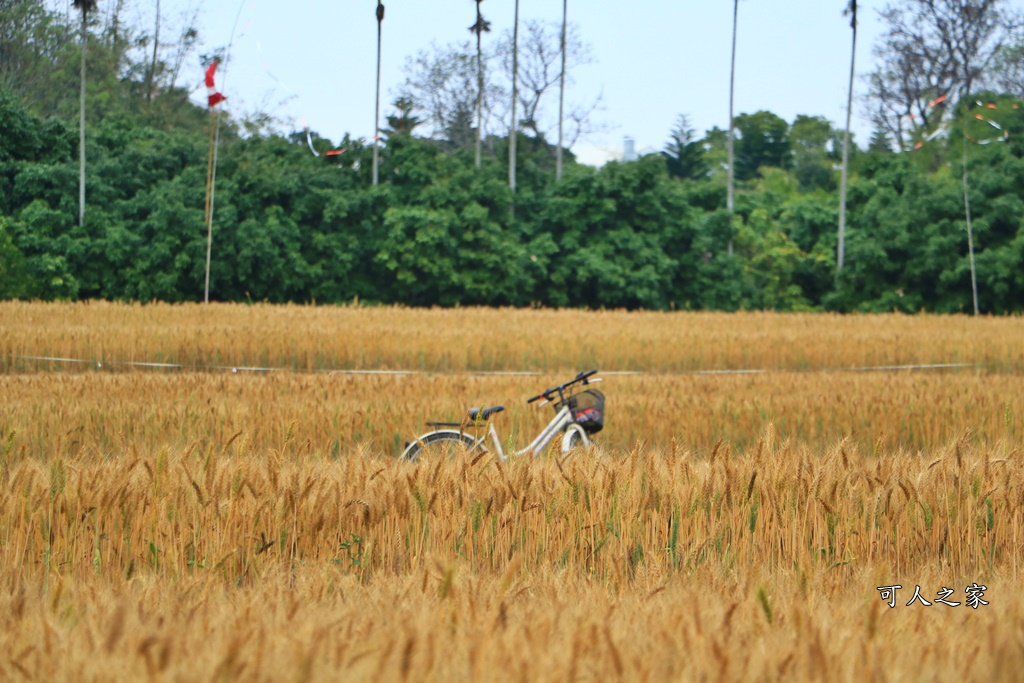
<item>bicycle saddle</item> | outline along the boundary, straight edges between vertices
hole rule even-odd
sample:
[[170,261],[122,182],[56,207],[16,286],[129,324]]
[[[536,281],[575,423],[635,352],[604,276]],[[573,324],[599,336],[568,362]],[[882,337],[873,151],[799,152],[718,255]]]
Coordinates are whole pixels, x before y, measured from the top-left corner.
[[467,412],[471,420],[487,420],[491,416],[504,410],[504,406],[494,406],[481,409],[477,408],[472,408]]

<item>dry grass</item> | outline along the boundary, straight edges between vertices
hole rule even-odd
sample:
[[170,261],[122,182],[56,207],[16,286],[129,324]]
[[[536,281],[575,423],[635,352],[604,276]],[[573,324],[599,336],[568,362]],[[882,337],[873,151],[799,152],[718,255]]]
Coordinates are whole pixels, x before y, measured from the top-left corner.
[[[291,439],[307,450],[340,455],[358,443],[370,454],[385,457],[399,453],[403,442],[426,429],[423,423],[432,419],[459,420],[470,406],[504,404],[509,409],[495,419],[500,433],[522,448],[553,414],[550,408],[529,407],[524,399],[568,377],[372,376],[336,376],[279,373],[265,376],[168,372],[116,373],[103,372],[0,375],[0,433],[12,436],[15,455],[42,457],[85,450],[102,457],[129,445],[142,450],[162,445],[220,451],[231,439],[261,449],[277,449]],[[630,448],[636,441],[705,453],[720,439],[740,449],[754,444],[768,423],[774,423],[780,437],[823,448],[847,436],[865,449],[925,448],[970,435],[974,443],[996,445],[1018,439],[1024,426],[1024,405],[1019,397],[1020,375],[946,371],[923,373],[782,373],[730,376],[609,376],[600,387],[608,397],[608,423],[597,439],[610,452]]]
[[[201,566],[238,586],[282,562],[339,563],[342,573],[355,572],[368,581],[380,576],[401,576],[430,566],[428,559],[464,563],[470,573],[503,573],[518,554],[527,568],[558,567],[622,586],[635,580],[637,570],[660,581],[672,573],[710,564],[725,569],[747,565],[781,570],[870,566],[896,574],[896,579],[927,569],[942,569],[958,579],[1016,567],[1019,516],[1024,507],[1024,448],[1000,454],[959,442],[925,457],[894,451],[870,456],[843,442],[824,454],[787,442],[776,444],[772,427],[756,447],[740,455],[718,447],[707,458],[636,448],[616,459],[585,453],[562,464],[555,457],[497,462],[490,457],[422,466],[368,457],[356,451],[336,460],[288,446],[269,452],[233,447],[226,453],[170,449],[98,459],[88,455],[4,462],[0,510],[6,535],[0,555],[4,565],[31,575],[46,567],[59,574],[92,573],[112,580],[141,573],[177,580]],[[358,549],[339,550],[354,537],[363,539]]]
[[[1019,365],[1020,320],[914,317],[719,316],[281,307],[212,307],[216,322],[201,307],[0,304],[0,346],[6,354],[300,367],[420,367],[439,372],[469,368],[541,370],[541,377],[459,375],[347,376],[322,373],[40,372],[38,365],[0,357],[0,503],[0,680],[581,680],[1017,680],[1024,661],[1024,600],[1018,588],[1024,557],[1024,453]],[[499,425],[521,441],[550,415],[527,407],[523,398],[590,365],[651,370],[661,374],[608,377],[609,419],[599,450],[571,458],[453,461],[422,466],[395,461],[396,447],[429,417],[454,418],[470,404],[506,403]],[[880,374],[812,371],[829,366],[949,361],[997,363],[984,370]],[[988,586],[982,608],[907,605],[917,584],[929,601],[945,586],[960,603],[973,582]],[[710,365],[782,368],[764,375],[691,376],[662,373]],[[592,356],[548,341],[570,335],[581,340],[603,335]],[[902,584],[893,610],[881,600],[877,586]]]
[[[607,675],[625,680],[794,678],[847,680],[868,677],[1012,680],[1024,659],[1019,579],[1024,453],[996,454],[957,442],[928,459],[899,452],[868,456],[842,444],[822,455],[774,439],[770,429],[756,448],[739,455],[720,450],[709,458],[636,449],[617,459],[577,458],[561,467],[554,459],[441,463],[429,468],[353,454],[335,461],[290,450],[219,455],[175,450],[84,459],[25,460],[4,469],[0,500],[0,615],[3,677],[156,679],[239,678],[333,680],[339,670],[356,680],[410,679],[567,680]],[[986,607],[905,606],[917,584],[929,600],[946,585],[964,602],[964,587],[976,581],[988,586]],[[884,606],[876,586],[903,584],[896,609]]]
[[[628,590],[616,593],[589,579],[542,570],[506,589],[500,581],[455,573],[448,593],[442,598],[443,578],[437,570],[366,585],[328,571],[299,570],[293,580],[283,572],[254,590],[211,586],[201,578],[189,578],[170,586],[162,581],[140,580],[116,589],[87,576],[54,586],[47,595],[17,590],[0,594],[0,676],[6,680],[355,681],[491,681],[850,680],[1019,681],[1023,602],[1011,582],[989,582],[990,604],[976,611],[963,608],[884,606],[869,586],[876,580],[868,571],[853,574],[854,591],[833,579],[817,580],[806,588],[788,576],[744,569],[727,578],[704,570],[650,591]],[[769,624],[755,596],[762,585],[770,595],[775,619]]]
[[266,366],[305,370],[336,369],[381,369],[441,372],[527,370],[560,374],[594,366],[604,370],[669,372],[736,368],[805,369],[925,363],[959,363],[1024,364],[1024,317],[973,319],[967,316],[843,316],[816,314],[643,313],[489,309],[424,310],[393,308],[215,305],[52,304],[0,302],[0,362],[16,369],[39,365],[11,361],[11,356],[51,356],[131,362],[167,362],[195,366]]

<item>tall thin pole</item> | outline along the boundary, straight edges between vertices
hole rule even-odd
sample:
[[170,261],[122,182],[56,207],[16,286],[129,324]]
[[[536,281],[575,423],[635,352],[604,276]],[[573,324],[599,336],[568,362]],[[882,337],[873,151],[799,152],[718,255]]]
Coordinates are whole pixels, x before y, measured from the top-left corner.
[[80,171],[79,194],[79,225],[84,226],[86,169],[85,142],[86,107],[86,61],[87,39],[87,5],[83,5],[81,9],[82,18],[81,33],[80,95]]
[[558,143],[556,149],[556,181],[560,181],[562,177],[563,163],[562,158],[563,140],[564,104],[566,65],[566,42],[567,20],[567,0],[563,0],[563,16],[560,39],[561,65],[559,84],[560,89],[559,104]]
[[852,42],[846,119],[843,147],[840,196],[840,209],[838,229],[837,268],[837,275],[842,269],[844,265],[846,212],[850,134],[852,111],[852,103],[855,73],[855,63],[857,32],[857,0],[851,0],[849,8],[851,15]]
[[210,134],[208,158],[208,169],[206,181],[206,193],[204,211],[204,223],[209,223],[211,204],[211,188],[213,172],[215,132],[215,114],[213,109],[210,110]]
[[156,0],[156,12],[153,41],[153,50],[150,65],[146,78],[146,101],[152,101],[153,89],[155,78],[158,55],[160,26],[161,22],[161,5],[160,0]]
[[972,286],[974,315],[978,317],[979,311],[978,292],[976,276],[975,261],[973,239],[972,224],[968,190],[968,171],[967,164],[968,160],[967,151],[968,136],[967,135],[967,118],[965,114],[964,123],[963,156],[963,183],[965,210],[968,239],[970,265]]
[[378,26],[377,37],[377,63],[376,86],[376,100],[374,134],[373,163],[372,172],[372,183],[374,186],[378,185],[379,177],[379,150],[380,128],[379,124],[380,116],[381,59],[381,47],[382,25],[384,17],[384,6],[380,0],[378,0],[378,5],[376,10],[376,14]]
[[512,192],[516,191],[516,162],[517,128],[516,111],[518,64],[518,36],[519,14],[519,0],[515,0],[512,63],[512,92],[511,115],[511,129],[509,135],[509,185]]
[[209,290],[212,243],[213,208],[218,135],[219,121],[217,112],[215,108],[211,108],[210,143],[208,162],[206,205],[205,218],[208,229],[207,247],[205,269],[204,303],[209,304]]
[[[212,248],[212,234],[214,207],[216,172],[218,158],[220,113],[215,107],[211,111],[213,134],[212,148],[208,173],[209,182],[208,186],[207,217],[208,236],[205,275],[204,300],[205,305],[209,303],[209,288]],[[244,0],[239,5],[224,61],[225,66],[222,72],[221,81],[221,87],[226,90],[227,63],[229,59],[239,19],[245,4]]]
[[[731,232],[731,221],[734,209],[734,91],[737,33],[738,7],[739,0],[734,0],[734,16],[732,38],[731,67],[730,76],[729,115],[728,148],[727,208],[730,218],[730,230]],[[733,256],[733,240],[730,232],[730,237],[728,241],[728,254]]]
[[476,0],[476,8],[477,20],[476,24],[477,50],[478,88],[477,95],[477,123],[475,141],[475,166],[480,169],[481,163],[481,149],[482,141],[481,137],[482,125],[482,112],[484,80],[482,54],[482,44],[483,20],[481,15],[480,4],[483,0]]

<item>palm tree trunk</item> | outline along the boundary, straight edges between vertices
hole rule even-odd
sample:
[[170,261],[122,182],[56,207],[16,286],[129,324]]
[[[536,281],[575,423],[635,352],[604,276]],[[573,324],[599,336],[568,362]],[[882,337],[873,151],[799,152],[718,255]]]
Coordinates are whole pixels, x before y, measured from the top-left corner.
[[558,134],[558,140],[556,150],[556,181],[560,181],[562,177],[563,163],[562,159],[563,139],[564,105],[566,62],[566,41],[567,19],[567,0],[563,0],[563,16],[560,39],[561,65],[559,82],[560,86]]
[[475,166],[480,169],[481,163],[481,145],[482,111],[484,79],[482,56],[482,27],[483,23],[480,8],[480,4],[481,0],[477,0],[476,4],[477,20],[476,29],[477,47],[478,85],[477,100],[477,122],[475,140]]
[[848,174],[849,148],[854,80],[855,76],[855,64],[857,33],[857,21],[856,17],[857,7],[856,0],[851,0],[850,4],[852,36],[852,43],[845,132],[844,137],[841,176],[840,201],[840,209],[838,229],[837,268],[837,276],[844,266],[845,244],[846,207]]
[[[734,207],[734,123],[734,94],[738,8],[738,0],[734,0],[734,19],[733,24],[730,81],[729,114],[728,151],[727,209],[730,217],[730,232],[731,230],[731,223]],[[733,240],[730,233],[730,237],[728,241],[728,253],[731,257],[734,251]]]
[[384,16],[384,8],[382,3],[378,0],[378,6],[376,13],[378,23],[377,48],[376,96],[373,157],[372,176],[372,183],[374,186],[378,185],[379,179],[379,132],[381,75],[381,52],[382,24]]
[[81,11],[82,16],[81,35],[80,97],[80,171],[79,194],[79,225],[84,225],[85,201],[85,177],[86,168],[85,145],[86,93],[86,61],[87,39],[87,11],[84,6]]
[[511,114],[511,127],[509,135],[509,185],[512,192],[516,191],[516,163],[517,127],[516,113],[517,95],[518,57],[518,33],[519,11],[519,0],[515,0],[512,60],[512,91]]
[[147,73],[146,84],[146,100],[151,102],[152,98],[154,84],[157,65],[161,16],[160,0],[156,0],[156,13],[153,42],[153,49],[150,66]]

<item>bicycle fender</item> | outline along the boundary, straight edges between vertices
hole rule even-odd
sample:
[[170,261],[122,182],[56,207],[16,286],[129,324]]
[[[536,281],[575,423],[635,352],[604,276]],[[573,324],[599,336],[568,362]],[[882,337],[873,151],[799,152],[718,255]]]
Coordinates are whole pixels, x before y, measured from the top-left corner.
[[573,446],[574,434],[578,436],[580,445],[587,448],[591,443],[585,431],[579,424],[571,424],[566,429],[561,442],[561,451],[563,456],[569,453]]

